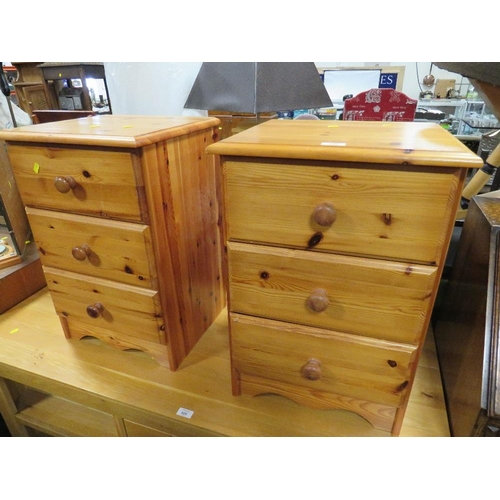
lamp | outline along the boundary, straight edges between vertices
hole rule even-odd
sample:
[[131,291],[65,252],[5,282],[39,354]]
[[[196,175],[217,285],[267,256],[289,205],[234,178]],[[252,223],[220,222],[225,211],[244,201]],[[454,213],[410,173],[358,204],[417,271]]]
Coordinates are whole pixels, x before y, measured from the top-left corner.
[[262,112],[291,110],[332,106],[331,100],[314,63],[280,62],[209,62],[202,65],[184,107],[192,109],[229,111],[235,113],[252,113],[257,115]]

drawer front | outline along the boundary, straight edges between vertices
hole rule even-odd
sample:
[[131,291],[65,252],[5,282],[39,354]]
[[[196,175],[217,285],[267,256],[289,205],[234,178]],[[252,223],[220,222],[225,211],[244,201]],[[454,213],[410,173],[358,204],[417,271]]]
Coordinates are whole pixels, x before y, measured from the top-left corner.
[[157,288],[157,282],[149,226],[138,224],[42,210],[28,207],[26,210],[43,266],[48,266],[146,288]]
[[174,435],[161,431],[161,430],[124,419],[124,424],[127,436],[132,437],[171,437]]
[[[141,182],[137,182],[132,155],[126,152],[105,151],[78,149],[71,149],[10,145],[9,154],[18,185],[25,205],[91,215],[135,221],[141,221],[144,217],[140,214],[146,210],[139,205],[139,194],[142,190]],[[62,190],[67,192],[59,192],[56,185]]]
[[453,169],[419,171],[376,168],[359,168],[320,164],[311,165],[227,160],[224,164],[227,234],[228,239],[331,252],[375,256],[399,260],[427,263],[439,263],[452,215],[456,209],[460,172]]
[[397,407],[408,385],[410,374],[410,366],[416,354],[416,347],[354,336],[317,329],[311,329],[300,326],[236,315],[230,315],[230,322],[233,359],[233,366],[239,373],[274,381],[277,388],[290,386],[309,389],[312,394],[330,393]]
[[122,335],[157,343],[164,343],[163,324],[161,315],[158,295],[156,291],[143,289],[96,278],[92,278],[69,272],[46,267],[45,275],[56,311],[59,315],[67,319],[68,324],[80,324],[87,330],[106,330],[112,332],[112,336]]
[[301,324],[314,326],[407,343],[417,343],[421,335],[436,279],[437,271],[435,267],[304,251],[228,242],[230,306],[231,311]]

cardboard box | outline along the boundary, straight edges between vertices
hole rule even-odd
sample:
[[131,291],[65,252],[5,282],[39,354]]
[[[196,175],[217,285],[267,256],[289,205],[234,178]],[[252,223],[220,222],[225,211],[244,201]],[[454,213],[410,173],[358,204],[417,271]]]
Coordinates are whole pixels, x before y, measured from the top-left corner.
[[456,81],[455,79],[438,79],[435,86],[434,94],[436,98],[446,98],[447,92],[450,88],[454,90]]

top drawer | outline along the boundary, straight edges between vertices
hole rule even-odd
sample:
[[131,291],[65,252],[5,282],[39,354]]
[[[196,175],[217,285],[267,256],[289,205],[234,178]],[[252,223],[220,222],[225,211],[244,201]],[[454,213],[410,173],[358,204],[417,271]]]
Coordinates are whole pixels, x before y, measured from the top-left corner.
[[274,160],[274,161],[243,159],[227,160],[224,164],[227,232],[228,239],[331,252],[364,255],[432,264],[439,263],[452,215],[456,209],[458,190],[463,172],[459,169],[428,168],[424,171],[411,168],[358,165],[348,166],[342,163]]
[[57,148],[53,147],[9,145],[9,153],[18,186],[25,205],[97,216],[136,221],[144,220],[145,211],[139,202],[140,198],[138,189],[142,188],[142,182],[136,180],[142,177],[136,174],[132,154],[127,152]]

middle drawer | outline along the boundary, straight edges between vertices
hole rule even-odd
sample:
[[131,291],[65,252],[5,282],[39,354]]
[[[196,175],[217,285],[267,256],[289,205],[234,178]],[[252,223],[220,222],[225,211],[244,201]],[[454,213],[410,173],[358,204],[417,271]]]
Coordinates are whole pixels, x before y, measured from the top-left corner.
[[437,271],[435,267],[321,253],[228,242],[229,264],[230,310],[234,312],[357,334],[372,337],[413,344],[419,341],[428,308]]
[[108,220],[85,216],[47,211],[28,207],[26,209],[43,265],[116,281],[145,288],[157,288],[157,283],[153,252],[150,235],[150,229],[147,225]]

